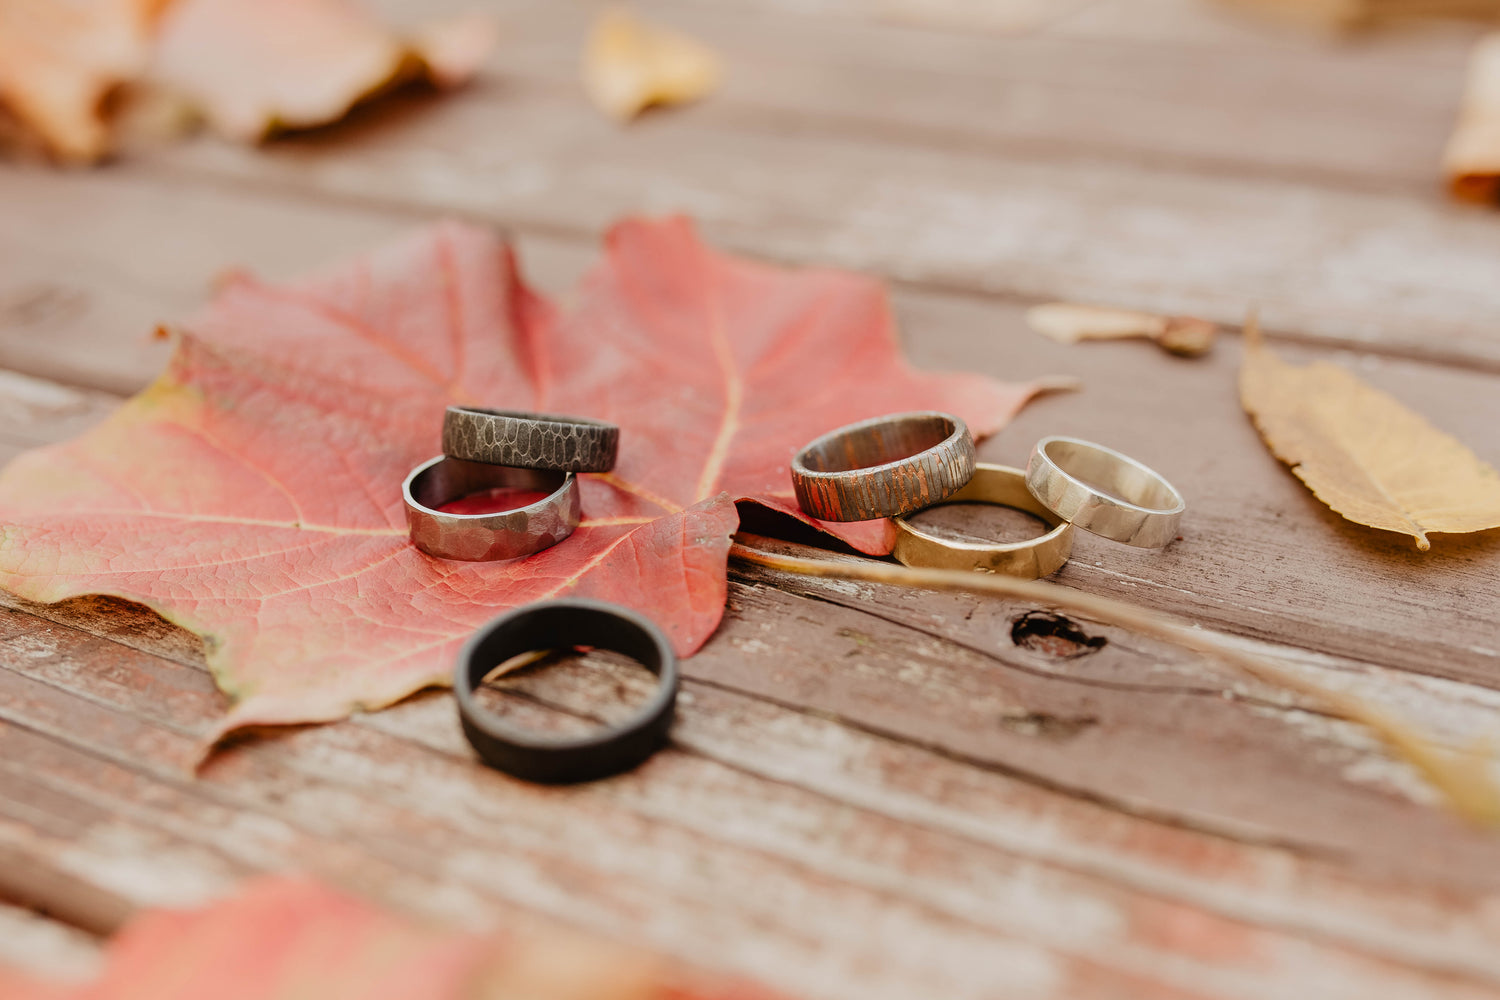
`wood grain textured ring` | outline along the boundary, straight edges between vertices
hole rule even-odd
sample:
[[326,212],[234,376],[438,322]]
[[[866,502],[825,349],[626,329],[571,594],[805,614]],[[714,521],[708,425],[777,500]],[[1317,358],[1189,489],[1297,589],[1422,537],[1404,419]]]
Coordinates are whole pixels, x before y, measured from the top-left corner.
[[[466,461],[440,455],[414,468],[402,485],[410,539],[419,550],[434,557],[467,561],[485,561],[517,558],[538,552],[568,537],[581,521],[581,501],[576,477],[572,473],[523,469]],[[520,489],[548,493],[543,499],[522,507],[493,513],[471,514],[449,513],[436,509],[471,494],[498,488]]]
[[802,510],[825,521],[856,521],[903,515],[945,500],[968,482],[975,469],[975,447],[966,423],[954,416],[933,410],[890,415],[849,425],[813,440],[794,457],[791,471],[795,492]]
[[1010,507],[1040,517],[1050,528],[1040,536],[1013,543],[967,542],[942,538],[900,516],[895,519],[896,538],[893,555],[906,566],[984,571],[1025,579],[1037,579],[1054,573],[1066,563],[1071,553],[1074,535],[1072,525],[1044,507],[1027,489],[1025,473],[1019,469],[980,462],[969,482],[942,503],[982,503]]
[[1163,547],[1176,537],[1186,500],[1163,476],[1133,458],[1096,443],[1070,437],[1050,436],[1038,441],[1031,452],[1026,475],[1027,488],[1045,508],[1082,529],[1125,544],[1148,548]]
[[582,417],[500,410],[455,405],[447,407],[443,421],[442,450],[446,455],[468,461],[521,468],[579,472],[608,472],[615,466],[619,434],[619,426]]

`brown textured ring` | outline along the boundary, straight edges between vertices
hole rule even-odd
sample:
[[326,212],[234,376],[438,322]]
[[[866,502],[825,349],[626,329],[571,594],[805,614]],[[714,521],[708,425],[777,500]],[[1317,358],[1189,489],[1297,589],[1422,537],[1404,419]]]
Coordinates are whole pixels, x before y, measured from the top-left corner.
[[444,454],[462,460],[520,468],[580,472],[608,472],[615,466],[619,432],[617,425],[580,417],[500,410],[465,406],[448,406],[443,422],[442,447]]
[[829,521],[855,521],[903,515],[940,502],[964,486],[975,472],[975,447],[966,424],[956,416],[934,411],[920,411],[886,416],[849,425],[814,440],[795,456],[792,465],[793,486],[802,509],[816,518]]

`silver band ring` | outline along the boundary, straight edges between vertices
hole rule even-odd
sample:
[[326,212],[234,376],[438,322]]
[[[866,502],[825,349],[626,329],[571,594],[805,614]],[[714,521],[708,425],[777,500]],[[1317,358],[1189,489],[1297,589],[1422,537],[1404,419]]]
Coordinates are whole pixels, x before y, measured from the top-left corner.
[[462,460],[521,468],[581,472],[607,472],[615,466],[619,432],[617,425],[578,417],[491,409],[463,406],[449,406],[445,412],[442,435],[442,449],[445,454]]
[[[402,485],[411,542],[421,551],[439,558],[469,561],[514,559],[541,551],[569,536],[582,520],[577,479],[572,473],[522,469],[467,461],[440,455],[414,468]],[[475,493],[499,487],[547,492],[546,498],[516,509],[484,514],[447,513],[436,508]]]
[[1186,500],[1163,476],[1138,461],[1102,445],[1071,437],[1051,436],[1038,441],[1032,450],[1026,473],[1028,489],[1042,505],[1077,527],[1124,544],[1149,548],[1164,546],[1176,537]]
[[1068,561],[1073,543],[1073,526],[1042,506],[1028,491],[1024,472],[1020,469],[979,462],[969,483],[942,503],[979,503],[1009,507],[1040,517],[1048,526],[1046,533],[1016,542],[971,542],[943,538],[901,516],[894,519],[896,534],[892,555],[906,566],[984,571],[1024,579],[1037,579],[1053,574]]
[[856,521],[903,515],[944,500],[967,483],[975,469],[975,447],[966,423],[954,416],[933,410],[890,415],[845,426],[812,441],[794,457],[791,470],[794,488],[801,508],[813,517],[828,521]]

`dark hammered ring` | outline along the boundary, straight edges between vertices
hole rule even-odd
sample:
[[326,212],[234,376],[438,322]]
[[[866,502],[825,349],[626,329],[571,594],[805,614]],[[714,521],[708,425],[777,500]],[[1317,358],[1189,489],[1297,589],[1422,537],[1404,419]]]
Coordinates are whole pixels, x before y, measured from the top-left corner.
[[443,422],[442,449],[449,456],[469,461],[522,468],[580,472],[608,472],[615,466],[619,432],[617,425],[579,417],[499,410],[455,405],[447,408]]
[[886,416],[845,426],[814,440],[795,456],[792,465],[792,481],[801,508],[812,516],[827,521],[851,521],[900,516],[940,502],[966,485],[974,473],[976,457],[973,440],[965,423],[955,416],[935,411],[920,411]]
[[[440,455],[414,468],[402,485],[410,539],[422,552],[441,558],[469,561],[513,559],[540,551],[568,537],[581,521],[581,506],[576,477],[571,473],[514,468],[467,461]],[[516,488],[548,492],[546,498],[513,510],[481,514],[448,513],[435,509],[471,494],[493,488]]]
[[[628,770],[645,761],[666,742],[674,711],[679,679],[676,657],[666,636],[651,621],[634,611],[604,602],[575,598],[538,602],[501,615],[473,634],[460,653],[453,681],[462,725],[469,742],[488,765],[524,780],[554,785],[599,779]],[[569,649],[580,646],[611,650],[635,658],[660,679],[656,692],[630,718],[599,733],[569,738],[550,737],[511,727],[495,715],[480,708],[474,693],[492,669],[513,657],[538,650]]]

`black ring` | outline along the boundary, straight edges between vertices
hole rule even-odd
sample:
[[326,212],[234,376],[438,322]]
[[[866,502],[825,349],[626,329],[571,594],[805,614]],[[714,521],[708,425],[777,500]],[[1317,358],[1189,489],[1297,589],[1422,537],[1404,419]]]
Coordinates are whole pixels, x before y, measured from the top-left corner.
[[[676,655],[663,632],[644,616],[614,604],[572,597],[534,603],[500,616],[478,630],[460,651],[454,682],[462,725],[468,740],[487,764],[519,778],[539,783],[560,784],[590,781],[626,771],[645,761],[664,744],[673,718],[679,679]],[[509,726],[498,717],[479,708],[474,692],[497,665],[515,656],[538,650],[571,649],[579,645],[615,651],[636,659],[660,678],[656,692],[631,718],[600,733],[574,738],[549,737]]]
[[442,450],[448,456],[474,462],[524,468],[580,472],[608,472],[615,466],[620,428],[613,424],[581,417],[450,405],[445,412],[442,434]]

